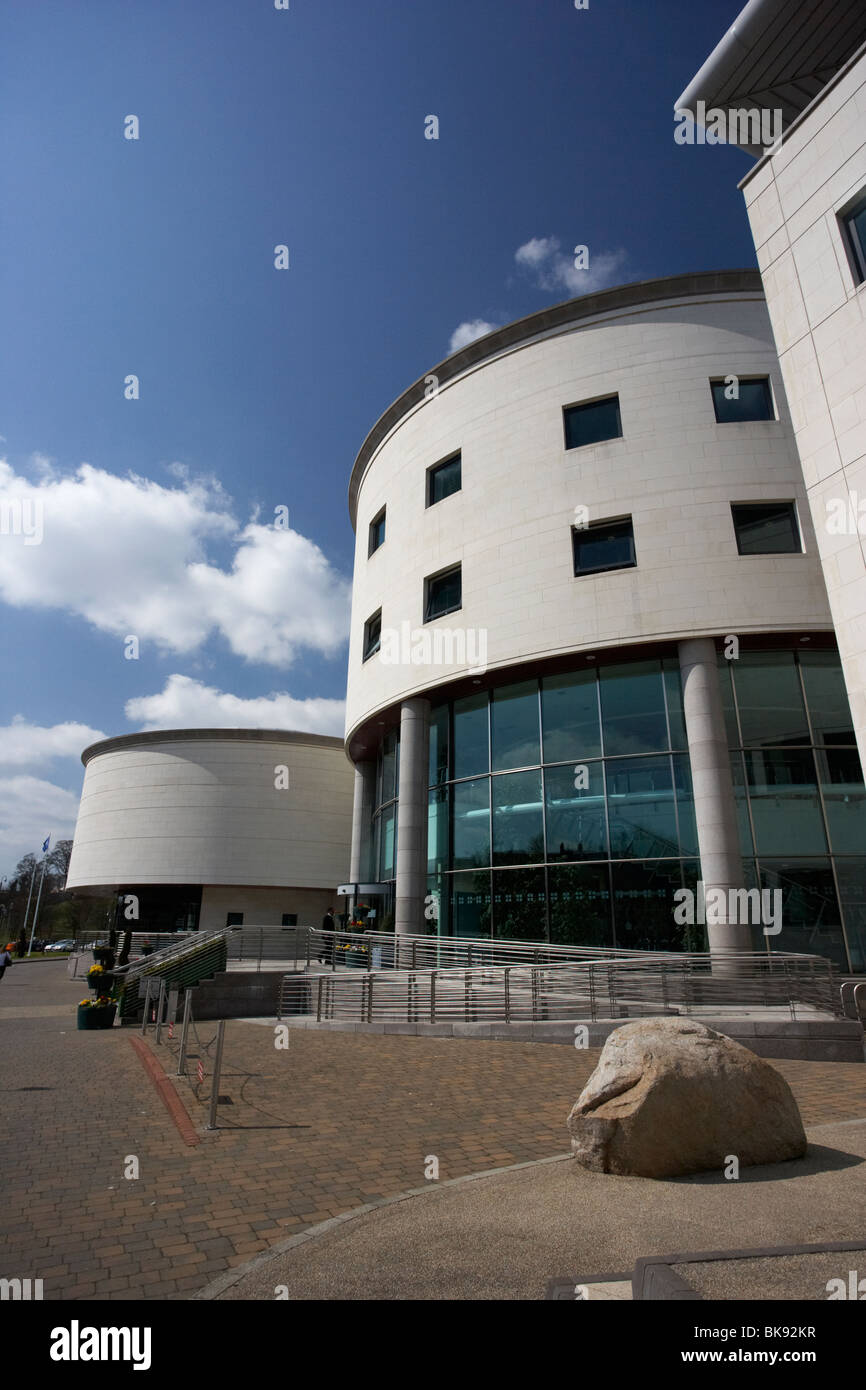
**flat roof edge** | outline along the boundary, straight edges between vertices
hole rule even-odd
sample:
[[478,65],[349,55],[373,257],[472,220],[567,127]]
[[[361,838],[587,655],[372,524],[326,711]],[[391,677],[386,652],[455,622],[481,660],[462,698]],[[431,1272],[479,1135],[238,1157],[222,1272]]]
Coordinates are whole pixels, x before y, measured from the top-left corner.
[[264,729],[197,728],[193,729],[153,730],[116,736],[91,744],[82,751],[81,760],[85,766],[95,757],[112,752],[144,745],[175,742],[242,741],[278,742],[344,749],[344,739],[340,737],[286,730]]

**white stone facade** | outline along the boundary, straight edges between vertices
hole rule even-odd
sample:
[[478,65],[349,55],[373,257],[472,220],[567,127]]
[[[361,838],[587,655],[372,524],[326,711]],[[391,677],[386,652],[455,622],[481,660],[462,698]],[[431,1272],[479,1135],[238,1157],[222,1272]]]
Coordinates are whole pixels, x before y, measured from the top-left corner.
[[197,730],[126,736],[96,745],[84,752],[86,771],[67,884],[72,889],[114,888],[128,884],[203,885],[202,926],[225,925],[226,911],[244,911],[244,925],[279,924],[281,913],[297,913],[301,924],[312,917],[316,926],[349,868],[354,774],[339,739],[304,734],[246,730]]
[[[839,216],[866,193],[866,51],[860,50],[742,182],[804,475],[862,760],[866,766],[866,375],[866,283],[857,283]],[[834,520],[842,511],[851,519],[843,530]]]
[[[381,607],[383,631],[423,630],[424,579],[459,561],[462,566],[462,609],[425,627],[486,633],[486,666],[491,670],[530,660],[648,642],[716,635],[831,630],[831,621],[803,482],[759,276],[739,272],[736,291],[724,289],[725,276],[693,276],[691,291],[660,298],[659,281],[611,292],[613,307],[587,315],[585,300],[573,301],[573,321],[545,332],[540,314],[526,321],[526,336],[491,352],[444,382],[435,397],[407,408],[367,458],[363,450],[353,477],[357,530],[346,722],[348,747],[363,724],[401,701],[471,672],[471,661],[424,665],[385,662],[381,652],[362,662],[364,623]],[[805,553],[745,556],[738,554],[730,503],[792,499],[797,507]],[[574,576],[571,533],[577,507],[587,507],[589,522],[632,515],[637,567],[593,576]],[[709,381],[730,375],[770,377],[778,419],[770,421],[717,424]],[[563,408],[614,393],[619,394],[623,437],[576,449],[565,449]],[[431,507],[425,505],[425,471],[458,450],[462,456],[462,489]],[[368,558],[368,524],[386,507],[386,541]]]

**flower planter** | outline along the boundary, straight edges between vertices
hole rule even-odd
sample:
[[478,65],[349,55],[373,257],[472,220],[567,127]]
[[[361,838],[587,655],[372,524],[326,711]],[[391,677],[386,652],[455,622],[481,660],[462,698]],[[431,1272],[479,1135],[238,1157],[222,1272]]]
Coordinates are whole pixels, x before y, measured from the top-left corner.
[[362,951],[353,950],[338,953],[338,965],[341,961],[348,968],[357,968],[366,969],[368,965],[368,955],[366,950]]
[[111,1028],[114,1023],[117,1007],[115,1003],[104,1006],[93,1006],[89,1004],[79,1004],[77,1014],[77,1030],[94,1030]]

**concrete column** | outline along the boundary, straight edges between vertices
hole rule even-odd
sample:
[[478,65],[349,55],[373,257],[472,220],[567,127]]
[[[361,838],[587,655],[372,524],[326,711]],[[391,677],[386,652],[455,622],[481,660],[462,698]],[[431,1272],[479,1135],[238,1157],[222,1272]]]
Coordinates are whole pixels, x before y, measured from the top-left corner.
[[424,929],[424,901],[426,896],[428,803],[427,798],[430,704],[427,699],[410,699],[402,703],[400,732],[395,909],[395,933],[420,934]]
[[355,764],[354,798],[349,882],[375,882],[376,871],[370,863],[371,834],[375,795],[376,760],[362,760]]
[[[724,890],[726,904],[728,889],[744,887],[736,808],[714,642],[708,638],[682,640],[679,644],[679,659],[682,678],[685,721],[692,774],[701,873],[707,896],[713,888]],[[708,908],[707,917],[714,916],[719,920],[707,923],[709,947],[713,955],[723,956],[728,952],[753,950],[749,925],[726,922],[726,910],[712,912]]]

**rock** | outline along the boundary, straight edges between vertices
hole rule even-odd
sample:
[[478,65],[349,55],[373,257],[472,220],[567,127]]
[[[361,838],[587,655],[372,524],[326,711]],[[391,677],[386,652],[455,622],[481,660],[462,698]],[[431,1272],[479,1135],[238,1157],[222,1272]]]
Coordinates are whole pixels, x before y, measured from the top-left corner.
[[650,1018],[624,1025],[608,1037],[597,1066],[567,1119],[573,1154],[584,1167],[600,1172],[662,1178],[709,1170],[722,1172],[730,1155],[736,1155],[741,1167],[795,1159],[805,1154],[807,1143],[798,1106],[786,1081],[770,1064],[735,1041],[692,1019]]

